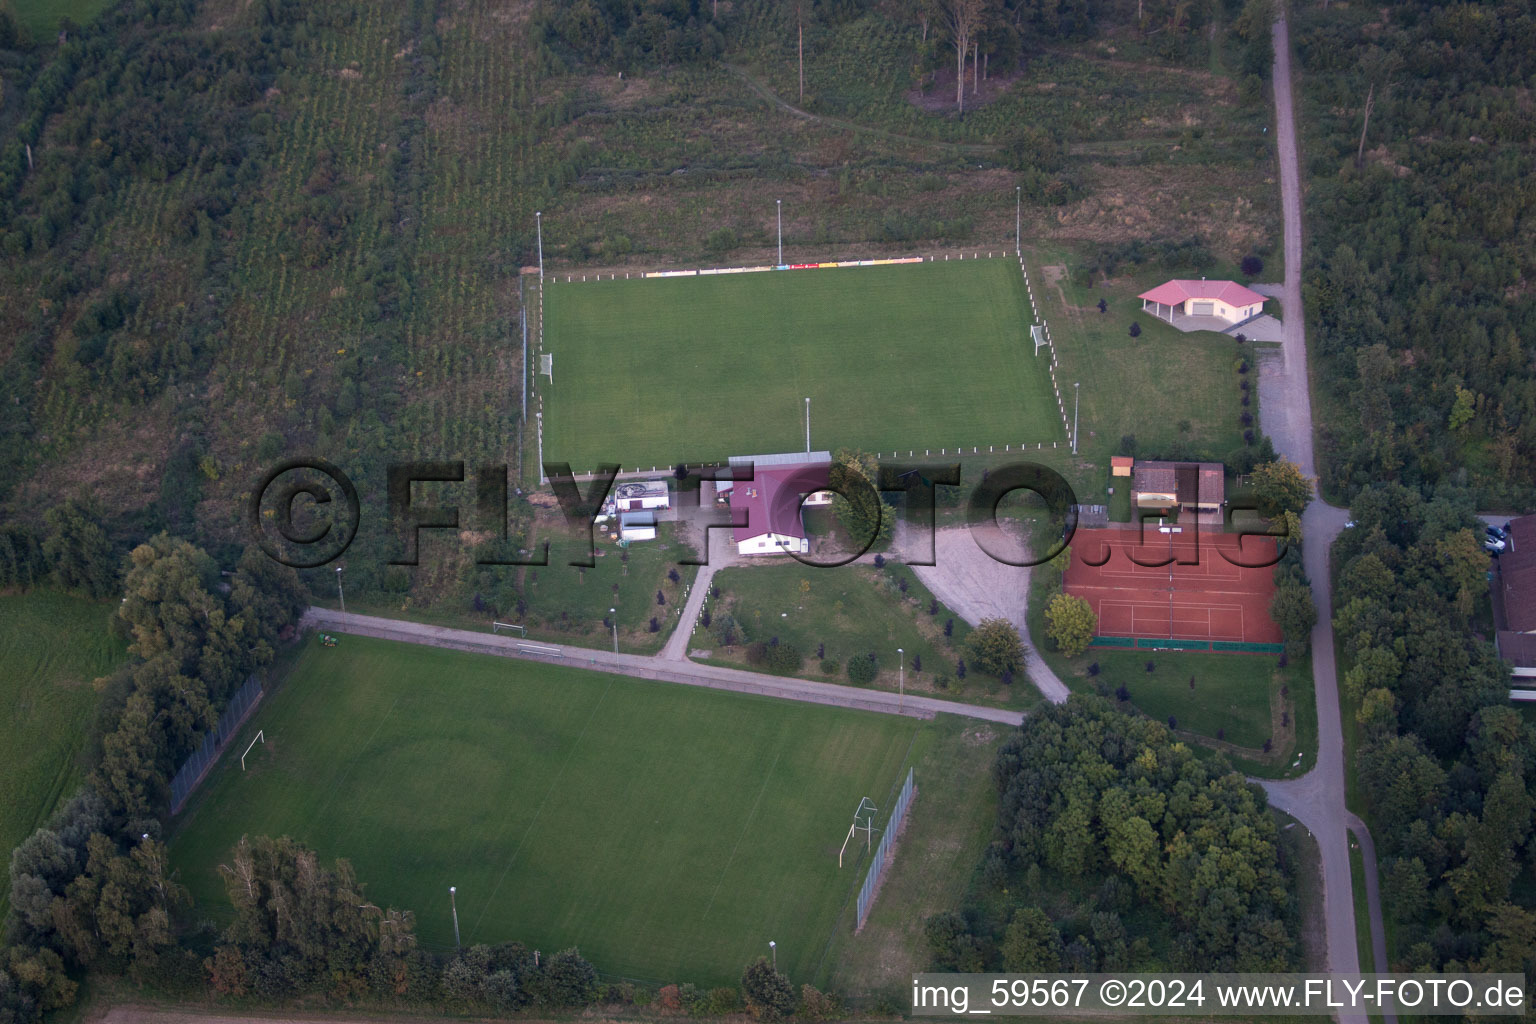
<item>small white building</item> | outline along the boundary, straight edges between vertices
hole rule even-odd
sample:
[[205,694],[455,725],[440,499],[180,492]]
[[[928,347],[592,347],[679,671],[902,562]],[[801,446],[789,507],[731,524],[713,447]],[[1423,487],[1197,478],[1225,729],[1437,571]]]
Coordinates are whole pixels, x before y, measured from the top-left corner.
[[602,524],[618,513],[626,511],[670,509],[670,489],[667,480],[642,480],[616,483],[593,522]]
[[639,509],[631,511],[620,511],[619,516],[619,539],[627,542],[657,539],[657,521],[654,509]]
[[1230,280],[1192,280],[1174,279],[1138,296],[1143,302],[1143,310],[1174,324],[1176,316],[1213,317],[1230,325],[1248,320],[1261,314],[1265,300],[1264,296]]

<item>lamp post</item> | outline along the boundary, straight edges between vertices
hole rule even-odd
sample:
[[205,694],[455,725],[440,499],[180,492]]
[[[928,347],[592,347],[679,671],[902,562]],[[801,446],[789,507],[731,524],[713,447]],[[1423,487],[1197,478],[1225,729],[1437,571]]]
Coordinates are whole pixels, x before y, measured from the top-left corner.
[[806,452],[808,456],[811,451],[810,428],[810,397],[805,397],[805,423],[806,445]]
[[617,636],[616,609],[611,607],[609,611],[610,613],[610,620],[613,631],[613,645],[614,653],[618,654]]
[[449,891],[455,935],[455,940],[456,948],[461,947],[459,926],[456,907],[456,886],[450,886]]
[[342,578],[342,573],[345,566],[338,566],[336,569],[336,576],[338,587],[338,596],[340,607],[340,611],[345,614],[344,597]]
[[1074,382],[1074,414],[1072,440],[1072,452],[1075,456],[1078,451],[1078,420],[1080,389],[1080,382]]
[[776,972],[776,942],[770,939],[769,944],[773,960],[773,967]]
[[538,243],[538,261],[541,285],[544,277],[544,268],[542,254],[542,224],[541,219],[542,215],[541,211],[536,212],[536,228]]
[[783,266],[782,243],[782,200],[776,200],[778,244],[778,256],[777,265]]
[[1016,186],[1016,254],[1021,256],[1021,186]]
[[904,703],[904,650],[898,647],[899,663],[899,696],[898,711],[902,710]]

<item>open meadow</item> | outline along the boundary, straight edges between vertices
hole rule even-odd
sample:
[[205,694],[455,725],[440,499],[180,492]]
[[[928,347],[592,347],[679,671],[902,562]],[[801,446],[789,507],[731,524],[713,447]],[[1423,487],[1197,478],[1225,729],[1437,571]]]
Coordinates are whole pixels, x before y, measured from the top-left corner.
[[1029,306],[1017,260],[999,259],[679,278],[546,283],[544,350],[554,356],[553,382],[540,377],[544,414],[543,457],[584,472],[605,461],[647,467],[804,448],[804,399],[810,397],[812,448],[930,449],[1049,442],[1066,438],[1043,355],[1035,359],[1029,333]]
[[124,654],[124,644],[110,635],[108,625],[112,604],[85,600],[50,591],[34,591],[24,594],[0,594],[0,708],[0,790],[0,848],[7,854],[73,792],[82,778],[78,758],[86,740],[97,696],[91,682],[109,673]]
[[[343,635],[338,649],[310,642],[287,679],[256,712],[174,831],[172,858],[203,912],[217,918],[227,905],[217,868],[243,834],[292,835],[330,857],[349,857],[375,902],[414,910],[423,944],[444,949],[455,940],[446,888],[455,884],[463,943],[520,940],[547,952],[576,945],[605,975],[655,982],[735,983],[744,966],[776,940],[780,968],[798,980],[816,977],[835,929],[851,929],[852,900],[868,863],[838,867],[838,851],[861,796],[887,809],[906,766],[933,742],[933,723],[625,679],[561,666],[442,651]],[[265,733],[242,771],[238,755],[259,728]]]

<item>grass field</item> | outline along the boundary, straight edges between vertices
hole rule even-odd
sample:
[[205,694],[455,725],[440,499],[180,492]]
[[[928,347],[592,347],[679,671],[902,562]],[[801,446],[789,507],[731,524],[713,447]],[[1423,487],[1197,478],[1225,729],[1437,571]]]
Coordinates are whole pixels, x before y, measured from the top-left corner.
[[124,645],[110,635],[107,623],[113,607],[45,590],[0,596],[0,684],[0,770],[0,847],[6,854],[51,813],[58,802],[70,796],[81,778],[77,758],[83,745],[96,699],[91,681],[108,673],[124,655]]
[[1017,261],[1001,258],[897,266],[699,277],[546,284],[544,349],[554,356],[553,384],[540,377],[544,406],[544,460],[569,462],[580,473],[608,460],[632,468],[804,448],[804,398],[811,398],[811,444],[816,449],[852,447],[881,451],[1048,442],[1066,437],[1043,358],[1035,360],[1029,337],[1028,304]]
[[[895,692],[899,689],[899,648],[905,653],[905,692],[1013,707],[1033,707],[1039,695],[1020,672],[1012,686],[1004,686],[994,677],[972,669],[964,680],[955,679],[956,661],[965,655],[964,642],[972,627],[941,603],[935,615],[927,614],[934,597],[907,565],[889,561],[880,571],[864,564],[814,570],[798,564],[740,566],[721,570],[713,579],[721,594],[706,605],[716,615],[729,611],[745,635],[729,655],[712,636],[699,632],[690,647],[711,649],[713,662],[754,669],[744,658],[745,644],[775,638],[796,645],[806,658],[797,676],[849,684],[846,667],[851,659],[876,652],[880,672],[870,687]],[[839,669],[833,677],[822,674],[816,657],[819,645]],[[953,619],[952,636],[944,637],[943,625]],[[921,657],[921,670],[913,669],[916,657]],[[938,687],[935,680],[943,676],[946,686]],[[903,579],[908,584],[905,593],[898,586]]]
[[49,42],[58,31],[60,18],[68,17],[78,24],[84,24],[92,20],[111,4],[111,0],[11,0],[10,6],[19,21],[28,28],[36,42]]
[[631,680],[561,667],[427,649],[348,636],[339,650],[308,646],[285,683],[252,718],[246,732],[262,728],[266,738],[242,773],[237,757],[225,759],[172,840],[173,859],[205,914],[227,906],[216,869],[242,834],[289,834],[315,846],[325,857],[350,857],[376,902],[414,909],[424,943],[443,948],[454,941],[446,888],[456,884],[464,943],[519,939],[547,952],[575,945],[605,973],[647,980],[734,984],[746,964],[776,939],[780,969],[810,981],[863,869],[837,866],[837,852],[861,796],[885,806],[916,741],[933,727],[922,722]]

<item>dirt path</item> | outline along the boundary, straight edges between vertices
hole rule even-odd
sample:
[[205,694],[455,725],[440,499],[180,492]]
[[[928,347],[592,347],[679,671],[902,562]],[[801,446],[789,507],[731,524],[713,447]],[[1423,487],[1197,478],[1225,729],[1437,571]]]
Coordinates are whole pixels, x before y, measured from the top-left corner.
[[972,538],[966,526],[940,528],[935,534],[935,566],[910,566],[922,583],[973,627],[985,618],[1001,617],[1013,623],[1018,629],[1025,648],[1025,669],[1030,679],[1046,698],[1054,703],[1064,703],[1070,691],[1041,658],[1029,634],[1027,612],[1030,569],[1002,564],[984,552]]
[[[1344,752],[1334,646],[1329,555],[1349,513],[1317,499],[1303,513],[1304,559],[1319,617],[1311,637],[1318,724],[1318,762],[1311,772],[1295,780],[1261,782],[1273,804],[1302,821],[1317,839],[1321,860],[1329,971],[1343,973],[1360,971],[1348,834],[1352,830],[1361,838],[1363,852],[1374,852],[1367,828],[1346,808]],[[1277,449],[1312,478],[1316,475],[1305,329],[1301,292],[1302,240],[1302,196],[1291,74],[1291,48],[1283,8],[1273,27],[1276,139],[1283,207],[1285,269],[1282,355],[1266,357],[1260,379],[1262,422]],[[1369,900],[1377,885],[1375,856],[1365,857],[1373,947],[1384,962],[1384,934],[1378,900]],[[1365,1022],[1365,1015],[1340,1015],[1341,1021]]]

